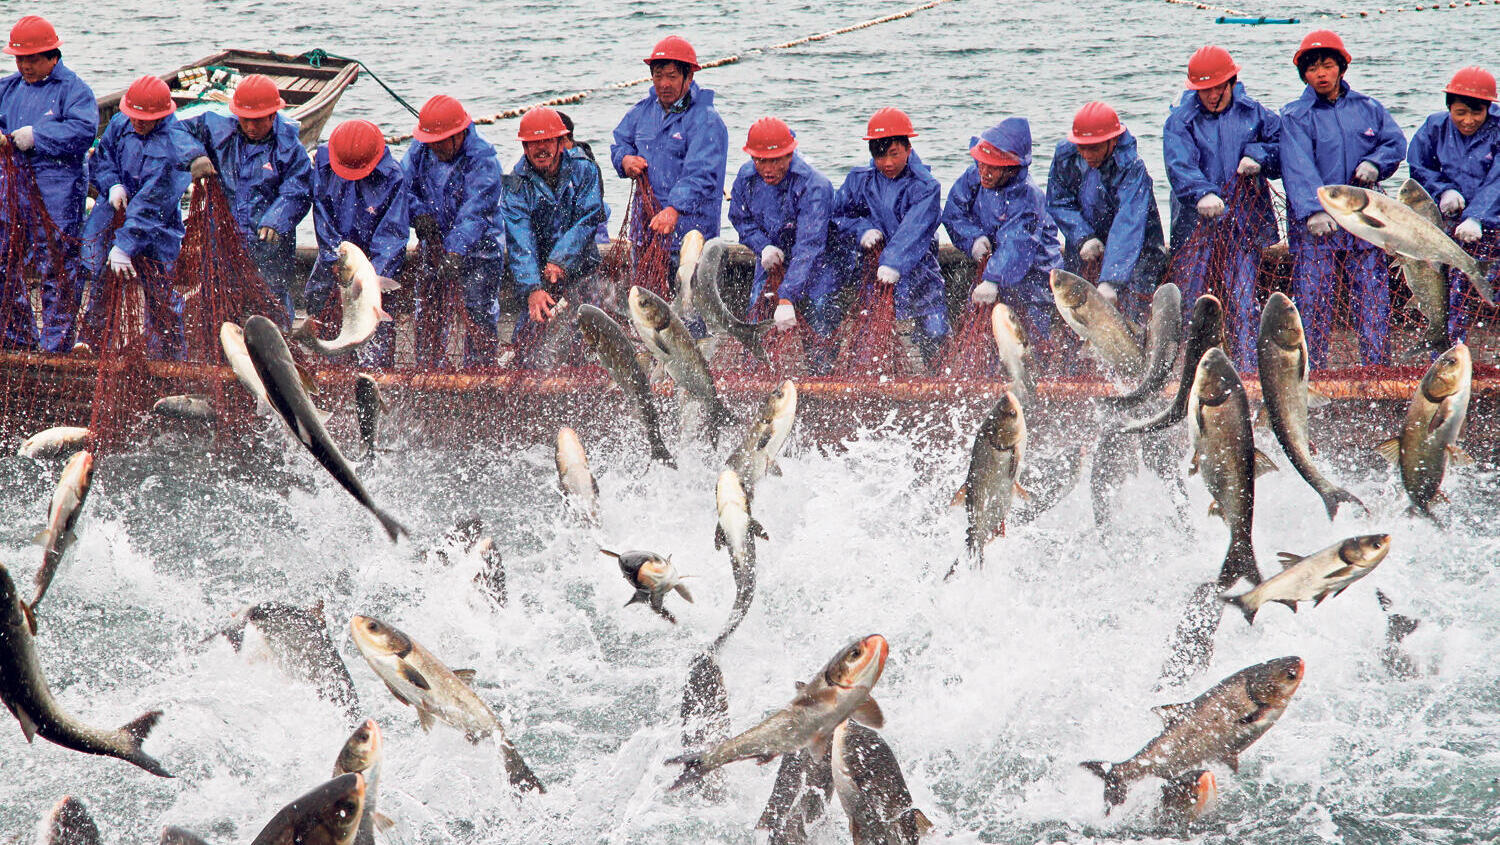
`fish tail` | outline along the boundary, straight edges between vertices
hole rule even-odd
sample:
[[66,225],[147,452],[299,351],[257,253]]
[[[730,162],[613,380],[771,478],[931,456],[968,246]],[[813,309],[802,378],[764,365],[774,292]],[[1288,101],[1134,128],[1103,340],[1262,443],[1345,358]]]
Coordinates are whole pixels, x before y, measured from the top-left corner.
[[371,508],[373,513],[382,525],[392,542],[396,542],[399,536],[403,535],[410,536],[408,530],[398,521],[393,517],[378,508]]
[[710,434],[714,447],[718,448],[720,433],[726,428],[732,428],[738,424],[738,420],[721,400],[716,399],[711,409]]
[[500,743],[501,753],[510,784],[520,792],[534,791],[540,794],[547,792],[543,785],[526,763],[514,745],[507,739]]
[[675,458],[662,440],[658,437],[653,437],[650,444],[651,452],[651,458],[662,463],[671,469],[676,469]]
[[1369,513],[1368,507],[1357,497],[1346,489],[1340,487],[1336,487],[1330,490],[1319,492],[1330,520],[1335,519],[1340,503],[1348,503],[1355,505]]
[[1262,581],[1251,540],[1247,537],[1232,539],[1223,562],[1218,582],[1220,587],[1226,588],[1232,585],[1240,578],[1244,578],[1254,585],[1259,585]]
[[143,714],[120,728],[119,731],[126,746],[126,752],[120,757],[159,777],[170,778],[174,777],[156,760],[141,749],[143,743],[163,714],[158,709]]
[[1496,259],[1477,259],[1476,264],[1476,275],[1470,279],[1475,289],[1489,306],[1495,305],[1493,288],[1490,282],[1491,277],[1495,268]]
[[1101,778],[1104,782],[1104,796],[1107,803],[1111,806],[1117,806],[1124,803],[1128,791],[1128,787],[1117,773],[1114,765],[1104,761],[1084,761],[1081,766]]
[[683,770],[669,787],[667,791],[676,791],[682,787],[699,781],[713,769],[704,766],[703,756],[702,752],[693,752],[667,759],[664,764],[671,765],[683,765]]
[[1220,600],[1239,609],[1245,617],[1247,624],[1253,624],[1253,621],[1259,609],[1259,605],[1252,605],[1247,599],[1248,593],[1233,596],[1221,595]]

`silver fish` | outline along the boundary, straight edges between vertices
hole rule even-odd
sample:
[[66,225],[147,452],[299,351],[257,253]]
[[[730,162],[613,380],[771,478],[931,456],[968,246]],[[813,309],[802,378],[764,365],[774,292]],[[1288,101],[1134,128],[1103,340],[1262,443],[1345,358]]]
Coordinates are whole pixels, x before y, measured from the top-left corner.
[[398,289],[399,285],[387,278],[378,276],[373,266],[363,251],[353,243],[344,240],[338,247],[338,260],[331,270],[340,288],[342,323],[339,334],[331,341],[325,341],[317,336],[318,323],[311,319],[306,320],[293,334],[298,340],[325,356],[341,355],[358,348],[370,340],[381,323],[394,319],[382,308],[382,292]]
[[1121,407],[1129,407],[1160,391],[1170,377],[1182,339],[1182,294],[1173,282],[1161,284],[1154,293],[1150,320],[1147,333],[1147,356],[1144,376],[1139,385],[1129,392],[1117,397],[1109,397],[1108,402]]
[[354,845],[364,807],[367,784],[362,774],[350,773],[329,780],[285,806],[270,820],[253,841],[251,845]]
[[378,820],[384,820],[376,810],[378,787],[383,757],[383,738],[378,723],[372,719],[366,719],[347,739],[335,761],[331,776],[335,778],[348,773],[358,773],[364,776],[366,782],[365,799],[354,841],[354,845],[373,845],[375,828]]
[[745,618],[754,596],[756,585],[756,558],[755,537],[769,539],[764,529],[750,514],[749,494],[734,469],[726,469],[721,472],[716,488],[716,502],[718,517],[714,543],[716,549],[728,547],[736,592],[730,616],[721,632],[710,647],[710,651],[716,653]]
[[771,794],[755,827],[767,832],[766,845],[808,845],[808,828],[822,817],[833,794],[831,759],[831,745],[820,754],[810,747],[783,754]]
[[356,375],[355,388],[356,416],[361,442],[364,447],[364,456],[368,457],[377,451],[376,442],[378,438],[380,416],[390,408],[374,377],[366,373],[360,373]]
[[671,307],[684,323],[692,321],[696,315],[694,311],[695,302],[694,287],[694,279],[704,248],[704,238],[701,232],[695,229],[688,232],[683,236],[679,250],[679,258],[676,276],[676,288]]
[[854,721],[846,721],[834,730],[832,744],[832,779],[837,794],[848,818],[854,845],[915,845],[933,826],[923,812],[915,807],[894,753],[877,732]]
[[55,488],[49,506],[47,526],[35,538],[43,547],[43,562],[34,579],[36,593],[26,612],[31,621],[32,632],[36,631],[35,610],[60,568],[63,557],[76,539],[75,527],[91,488],[94,463],[92,452],[81,451],[74,454],[67,462]]
[[1200,474],[1213,499],[1210,512],[1222,516],[1230,532],[1230,542],[1220,571],[1219,584],[1227,588],[1241,577],[1259,585],[1261,578],[1256,562],[1252,536],[1256,475],[1270,463],[1255,447],[1248,403],[1243,385],[1231,361],[1219,346],[1207,350],[1199,363],[1188,404],[1188,417],[1193,447],[1192,474]]
[[1440,488],[1450,458],[1460,463],[1471,463],[1472,459],[1455,443],[1463,430],[1472,387],[1472,360],[1468,347],[1460,341],[1431,364],[1414,392],[1400,434],[1377,447],[1377,451],[1397,466],[1402,483],[1411,501],[1411,513],[1434,518],[1430,507],[1435,500],[1447,500]]
[[213,422],[216,418],[209,396],[202,394],[184,394],[164,397],[156,401],[152,408],[152,413],[169,418],[200,422]]
[[[1441,352],[1449,346],[1448,326],[1449,322],[1449,285],[1447,268],[1440,263],[1409,258],[1402,256],[1397,261],[1419,311],[1427,321],[1420,345],[1411,351]],[[1438,205],[1415,179],[1406,179],[1398,193],[1398,199],[1439,230],[1444,224]]]
[[1084,279],[1061,269],[1051,271],[1050,284],[1056,306],[1065,323],[1086,343],[1089,353],[1115,378],[1138,382],[1145,370],[1145,359],[1138,341],[1129,324],[1114,306],[1100,294],[1095,286]]
[[[984,564],[984,547],[996,536],[1003,535],[1005,520],[1019,487],[1019,479],[1024,460],[1027,435],[1025,417],[1014,393],[1007,391],[995,404],[975,435],[965,482],[952,504],[964,503],[967,518],[966,545],[971,567],[978,568]],[[946,577],[951,577],[957,569],[957,561]]]
[[591,520],[597,520],[599,487],[590,470],[587,455],[579,436],[571,427],[559,427],[556,439],[555,458],[559,487],[571,503]]
[[[688,679],[685,684],[679,713],[682,720],[682,745],[688,748],[713,746],[728,739],[730,727],[727,692],[722,671],[712,651],[706,651],[696,656],[690,666]],[[725,797],[722,773],[714,772],[698,782],[698,791],[711,801],[722,801]]]
[[626,603],[626,607],[636,603],[646,603],[654,611],[671,623],[676,624],[676,618],[663,606],[665,596],[675,590],[688,602],[693,602],[691,594],[672,564],[669,556],[665,557],[646,551],[630,551],[619,553],[601,549],[601,553],[617,560],[623,576],[634,589],[633,595]]
[[768,473],[779,474],[780,470],[775,463],[795,421],[798,396],[796,385],[792,380],[784,380],[765,400],[757,417],[751,422],[744,439],[726,461],[726,466],[735,470],[749,491]]
[[[732,337],[769,368],[772,364],[764,345],[764,339],[774,326],[773,321],[765,320],[754,324],[741,319],[727,306],[722,297],[722,279],[725,273],[728,243],[717,238],[709,241],[697,266],[697,275],[692,291],[692,301],[698,315],[702,317],[713,333]],[[683,296],[679,287],[679,299]]]
[[1036,395],[1035,377],[1026,363],[1030,355],[1029,339],[1023,324],[1019,321],[1010,307],[1004,303],[996,303],[991,313],[991,327],[999,358],[1006,370],[1010,381],[1010,388],[1024,406],[1032,402]]
[[319,697],[342,708],[352,721],[359,711],[359,702],[352,677],[326,627],[322,600],[307,609],[276,601],[267,601],[250,606],[236,613],[232,621],[219,631],[237,652],[242,648],[246,627],[253,627],[261,636],[280,669],[288,675],[316,687]]
[[1337,596],[1351,584],[1369,574],[1389,554],[1391,538],[1389,534],[1372,534],[1349,538],[1305,557],[1284,551],[1279,556],[1283,570],[1246,593],[1223,597],[1224,601],[1239,608],[1251,624],[1260,608],[1271,601],[1285,604],[1295,612],[1299,601],[1314,601],[1315,606],[1331,596]]
[[99,845],[102,841],[97,825],[83,803],[72,796],[64,796],[50,810],[43,824],[38,841],[38,845]]
[[578,308],[579,328],[586,344],[622,392],[644,426],[652,458],[674,468],[675,462],[663,439],[657,406],[647,375],[635,353],[635,347],[618,323],[601,310],[585,303]]
[[737,423],[734,415],[721,401],[713,377],[699,348],[684,324],[659,296],[639,286],[632,286],[629,292],[629,304],[631,321],[643,343],[672,378],[678,389],[702,403],[708,414],[710,441],[717,447],[722,430]]
[[1187,333],[1187,340],[1178,387],[1171,404],[1153,417],[1126,423],[1121,430],[1144,433],[1158,431],[1176,424],[1186,417],[1188,401],[1199,363],[1207,349],[1224,346],[1225,334],[1222,304],[1210,293],[1199,297],[1195,302]]
[[57,426],[46,429],[27,438],[18,450],[17,455],[39,460],[62,457],[85,448],[92,433],[89,428],[74,426]]

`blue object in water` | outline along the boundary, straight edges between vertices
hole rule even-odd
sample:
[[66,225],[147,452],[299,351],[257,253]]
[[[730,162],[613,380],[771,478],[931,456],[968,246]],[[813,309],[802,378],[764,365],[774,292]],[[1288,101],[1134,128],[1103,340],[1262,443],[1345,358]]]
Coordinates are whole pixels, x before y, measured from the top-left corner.
[[1221,24],[1236,24],[1251,25],[1274,24],[1298,24],[1300,19],[1292,18],[1244,17],[1237,17],[1219,16],[1214,23]]

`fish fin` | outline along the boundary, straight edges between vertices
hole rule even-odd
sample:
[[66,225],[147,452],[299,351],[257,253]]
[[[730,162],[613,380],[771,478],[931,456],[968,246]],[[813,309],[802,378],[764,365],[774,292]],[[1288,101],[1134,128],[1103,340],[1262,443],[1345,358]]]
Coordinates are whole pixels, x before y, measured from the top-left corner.
[[600,553],[610,557],[618,559],[620,556],[620,554],[606,549],[601,548],[599,551]]
[[1291,599],[1276,599],[1274,601],[1288,607],[1294,613],[1296,613],[1298,608],[1298,601]]
[[393,279],[382,276],[378,276],[377,281],[382,292],[388,292],[401,289],[401,285]]
[[526,763],[518,751],[508,739],[502,739],[499,744],[509,782],[512,787],[521,792],[534,791],[540,794],[545,794],[546,790],[542,783]]
[[794,681],[794,688],[800,693],[807,685],[807,683],[802,681]]
[[1476,275],[1470,278],[1473,288],[1488,305],[1493,306],[1497,303],[1494,300],[1494,292],[1490,282],[1496,263],[1496,259],[1476,259]]
[[418,704],[416,707],[420,725],[425,732],[429,732],[435,723],[435,718],[430,710],[424,705]]
[[1377,602],[1383,611],[1389,612],[1394,603],[1383,591],[1378,588],[1375,591]]
[[378,811],[373,813],[372,818],[376,829],[382,832],[388,832],[396,826],[396,822],[391,818]]
[[[1239,757],[1237,753],[1230,752],[1220,759],[1221,761],[1229,767],[1233,772],[1238,773],[1239,769]],[[1242,721],[1247,724],[1254,722],[1259,717],[1259,708],[1257,710],[1246,716]]]
[[313,372],[303,362],[294,362],[299,381],[305,392],[311,395],[320,393],[320,387]]
[[1432,501],[1446,503],[1451,503],[1451,499],[1440,490],[1434,493]]
[[1218,582],[1221,587],[1228,587],[1243,577],[1253,585],[1259,585],[1262,581],[1253,546],[1248,539],[1232,538],[1222,565]]
[[121,727],[120,730],[134,738],[138,744],[146,739],[162,715],[162,711],[149,711]]
[[1234,606],[1240,609],[1245,618],[1247,623],[1252,625],[1259,608],[1250,604],[1245,598],[1250,594],[1246,593],[1232,596],[1226,595],[1220,595],[1220,600],[1226,603]]
[[[1335,571],[1330,573],[1325,577],[1329,579],[1341,579],[1353,574],[1358,570],[1353,566],[1345,566]],[[1339,591],[1348,587],[1345,584],[1345,587],[1341,587]]]
[[1258,404],[1254,419],[1254,428],[1261,429],[1270,429],[1270,421],[1269,414],[1263,401]]
[[959,487],[949,502],[949,507],[957,507],[965,504],[968,497],[968,485],[965,483]]
[[1209,516],[1223,516],[1223,510],[1216,499],[1211,499],[1207,512]]
[[714,546],[715,550],[720,550],[727,544],[728,540],[722,525],[716,525],[714,540]]
[[1278,553],[1277,557],[1284,570],[1293,567],[1305,557],[1294,553],[1282,551]]
[[22,707],[11,705],[10,709],[17,719],[22,729],[27,742],[31,743],[37,732],[37,724]]
[[1400,445],[1399,438],[1391,438],[1381,443],[1375,447],[1375,451],[1387,459],[1392,465],[1399,465]]
[[1256,477],[1263,475],[1270,472],[1279,471],[1278,467],[1270,457],[1260,450],[1256,449],[1254,455],[1254,470]]
[[35,614],[32,605],[24,602],[18,601],[20,605],[28,627],[32,635],[35,636],[38,629]]
[[457,669],[453,670],[453,674],[466,685],[472,687],[476,678],[476,670],[468,668],[463,669]]
[[395,321],[393,317],[381,307],[377,306],[375,309],[375,314],[379,322],[390,322]]
[[690,603],[693,603],[693,599],[690,592],[684,584],[679,583],[674,586],[675,591],[683,598]]
[[49,529],[45,527],[32,536],[31,542],[35,545],[46,545]]
[[1032,497],[1029,491],[1027,490],[1017,481],[1014,485],[1014,494],[1023,500],[1030,501]]
[[748,527],[749,533],[760,538],[770,540],[769,536],[762,524],[752,516],[749,521]]
[[1161,718],[1165,726],[1169,727],[1189,717],[1192,711],[1191,703],[1172,704],[1160,705],[1152,708],[1152,712]]
[[1459,446],[1455,444],[1446,447],[1447,449],[1449,460],[1456,465],[1461,465],[1466,466],[1475,464],[1475,460],[1464,450]]
[[1345,502],[1356,505],[1369,514],[1369,508],[1356,496],[1344,488],[1335,488],[1322,496],[1329,519],[1332,520],[1336,518],[1339,505]]
[[1447,402],[1443,402],[1438,405],[1433,413],[1429,424],[1431,429],[1435,430],[1443,425],[1445,421],[1449,418],[1449,410]]
[[399,671],[402,677],[419,689],[428,690],[432,689],[431,685],[422,673],[402,659],[399,664]]
[[410,536],[408,529],[393,517],[377,508],[371,508],[372,512],[376,517],[388,535],[389,539],[393,542],[397,542],[399,536],[403,535]]
[[668,791],[675,791],[683,786],[699,781],[712,769],[704,769],[702,752],[695,752],[669,758],[663,762],[668,765],[679,764],[683,766],[683,770],[673,783],[668,787]]
[[1327,395],[1309,385],[1306,389],[1306,403],[1308,408],[1313,409],[1322,407],[1328,404],[1332,401]]
[[333,412],[321,410],[314,407],[314,414],[320,423],[326,425],[329,420],[333,416]]
[[1199,473],[1201,452],[1195,451],[1192,455],[1187,475],[1190,477]]
[[915,841],[925,836],[936,827],[920,809],[913,807],[903,812],[897,819],[897,823],[900,828],[905,841]]
[[851,712],[850,717],[855,719],[860,723],[869,727],[877,729],[883,728],[885,723],[883,712],[874,698],[869,698]]
[[1114,771],[1114,765],[1103,761],[1086,761],[1079,764],[1084,768],[1100,777],[1105,782],[1104,796],[1108,805],[1117,806],[1124,803],[1129,788]]
[[784,474],[778,463],[772,461],[767,464],[766,471],[768,475],[776,476],[780,477]]
[[625,604],[624,607],[629,607],[634,604],[639,603],[647,603],[649,600],[649,591],[638,589]]

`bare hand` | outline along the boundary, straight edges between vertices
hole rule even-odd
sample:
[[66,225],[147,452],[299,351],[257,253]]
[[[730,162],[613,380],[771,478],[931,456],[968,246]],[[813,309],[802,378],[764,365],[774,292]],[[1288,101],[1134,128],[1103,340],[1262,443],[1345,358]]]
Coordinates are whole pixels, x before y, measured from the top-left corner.
[[546,283],[554,286],[562,284],[566,277],[566,272],[564,268],[557,264],[549,261],[543,268],[543,275]]
[[530,318],[537,322],[546,322],[551,319],[554,310],[555,300],[547,291],[539,288],[531,292],[528,296],[528,307]]
[[648,163],[645,158],[637,155],[626,155],[621,159],[622,169],[627,177],[632,179],[637,178],[644,174],[648,168]]
[[273,244],[278,243],[280,239],[280,235],[278,231],[272,227],[267,226],[263,226],[258,229],[257,236],[260,241]]
[[675,208],[668,206],[650,220],[650,229],[659,235],[668,236],[674,232],[678,221],[679,213]]

